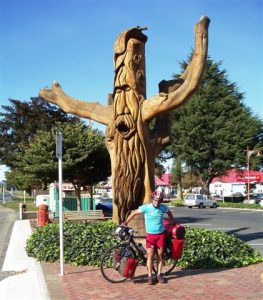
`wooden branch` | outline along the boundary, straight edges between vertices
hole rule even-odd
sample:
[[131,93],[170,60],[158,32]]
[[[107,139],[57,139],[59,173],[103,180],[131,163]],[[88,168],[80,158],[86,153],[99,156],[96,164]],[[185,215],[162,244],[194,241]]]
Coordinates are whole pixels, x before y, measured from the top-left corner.
[[158,95],[148,99],[143,102],[141,112],[143,121],[149,121],[158,115],[163,112],[172,110],[180,106],[186,102],[198,87],[201,80],[205,65],[207,53],[208,43],[208,27],[210,21],[208,17],[202,17],[195,27],[195,48],[192,60],[186,70],[180,78],[183,80],[183,84],[174,91],[170,93],[161,93]]
[[65,94],[58,82],[54,81],[51,89],[44,89],[40,90],[39,97],[47,101],[60,106],[62,110],[68,113],[74,114],[80,117],[87,118],[98,122],[107,125],[113,118],[113,105],[104,106],[96,102],[88,102],[75,99]]

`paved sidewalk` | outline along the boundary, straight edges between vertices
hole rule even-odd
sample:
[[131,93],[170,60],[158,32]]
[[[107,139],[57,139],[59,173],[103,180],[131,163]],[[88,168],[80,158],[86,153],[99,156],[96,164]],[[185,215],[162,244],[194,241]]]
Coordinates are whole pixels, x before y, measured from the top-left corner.
[[227,300],[231,300],[253,299],[258,300],[263,299],[263,263],[242,268],[229,269],[191,270],[182,270],[178,269],[171,273],[166,284],[157,284],[153,286],[147,285],[146,271],[145,267],[138,267],[136,271],[136,275],[133,281],[129,280],[123,283],[114,284],[110,283],[103,278],[98,267],[76,267],[65,265],[65,276],[59,275],[60,271],[60,267],[58,263],[53,264],[49,263],[41,263],[51,299],[58,300],[100,300],[109,299],[127,300],[131,299],[150,300],[158,299],[169,300],[175,299],[190,300],[194,299],[205,300],[214,299]]
[[31,233],[30,221],[26,220],[15,221],[2,269],[2,271],[8,272],[11,275],[16,274],[0,281],[0,300],[50,300],[40,263],[34,259],[28,257],[24,249],[26,240]]
[[39,263],[34,259],[28,257],[24,249],[26,240],[32,231],[28,219],[15,222],[4,263],[3,267],[3,271],[8,271],[16,274],[0,281],[0,300],[102,300],[106,299],[131,300],[153,300],[157,299],[168,300],[176,299],[189,300],[195,299],[202,300],[218,300],[238,300],[247,299],[258,300],[263,299],[263,263],[241,268],[232,269],[186,270],[177,269],[169,275],[167,284],[157,284],[153,286],[147,286],[146,267],[138,267],[136,271],[136,275],[133,280],[128,280],[124,283],[114,284],[110,283],[103,278],[98,267],[74,267],[69,265],[65,265],[65,276],[60,276],[60,263]]

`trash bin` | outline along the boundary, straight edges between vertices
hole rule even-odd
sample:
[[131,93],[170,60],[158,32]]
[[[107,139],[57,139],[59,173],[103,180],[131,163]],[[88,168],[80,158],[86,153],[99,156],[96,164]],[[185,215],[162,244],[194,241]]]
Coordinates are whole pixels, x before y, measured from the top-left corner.
[[45,226],[48,221],[48,205],[42,204],[38,206],[37,215],[37,222],[39,227],[41,227]]

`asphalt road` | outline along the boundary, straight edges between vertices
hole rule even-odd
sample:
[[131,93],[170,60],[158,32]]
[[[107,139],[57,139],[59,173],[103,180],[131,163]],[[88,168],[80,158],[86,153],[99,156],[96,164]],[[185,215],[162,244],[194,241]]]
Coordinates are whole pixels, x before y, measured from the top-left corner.
[[0,203],[4,202],[3,201],[3,197],[5,202],[11,200],[12,198],[12,194],[10,192],[6,191],[5,190],[4,195],[1,191],[0,196]]
[[11,275],[16,272],[5,272],[1,271],[7,249],[9,242],[14,222],[17,218],[17,214],[12,210],[7,208],[4,208],[0,206],[0,233],[1,231],[0,238],[0,281],[7,277],[11,276]]
[[220,208],[215,209],[207,208],[203,209],[195,208],[190,209],[185,207],[170,207],[173,214],[177,223],[194,227],[201,228],[205,228],[213,230],[221,230],[229,234],[233,234],[242,240],[248,243],[253,247],[258,250],[263,257],[263,211],[261,210],[228,209]]

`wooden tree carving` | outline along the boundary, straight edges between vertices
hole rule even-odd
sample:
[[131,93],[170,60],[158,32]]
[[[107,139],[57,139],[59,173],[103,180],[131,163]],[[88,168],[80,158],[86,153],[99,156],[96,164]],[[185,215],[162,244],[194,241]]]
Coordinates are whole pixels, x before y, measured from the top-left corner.
[[159,94],[146,100],[145,51],[145,45],[147,38],[143,32],[146,28],[135,27],[121,33],[115,42],[114,51],[114,63],[115,71],[113,92],[109,97],[109,105],[102,105],[97,102],[88,102],[75,99],[64,93],[60,85],[55,81],[50,89],[41,89],[39,96],[43,99],[58,105],[66,112],[74,114],[80,117],[88,118],[106,125],[106,143],[111,159],[113,195],[114,206],[113,211],[113,219],[119,223],[126,219],[130,212],[142,204],[150,202],[152,192],[154,188],[154,165],[156,156],[170,141],[170,112],[185,103],[198,87],[203,73],[207,54],[208,40],[208,27],[210,20],[206,17],[202,17],[195,27],[195,47],[192,59],[185,71],[178,80],[161,81],[159,85]]

